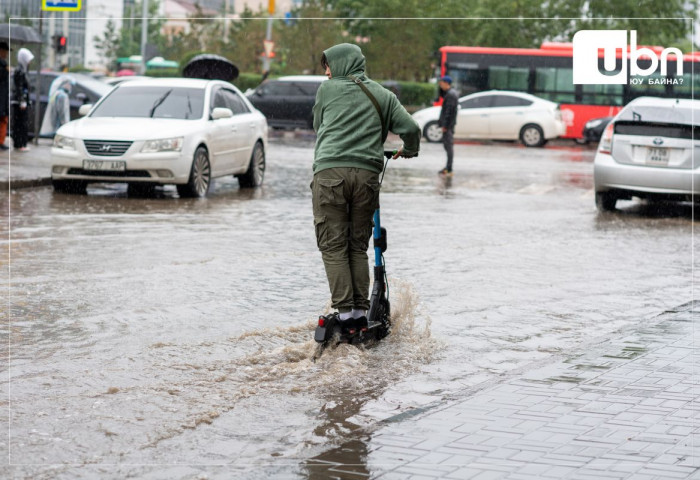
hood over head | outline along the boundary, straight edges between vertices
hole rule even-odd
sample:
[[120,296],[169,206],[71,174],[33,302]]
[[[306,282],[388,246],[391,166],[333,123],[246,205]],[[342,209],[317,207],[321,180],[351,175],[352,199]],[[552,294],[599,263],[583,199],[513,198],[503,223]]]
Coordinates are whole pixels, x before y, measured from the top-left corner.
[[67,75],[60,75],[55,79],[53,80],[50,86],[49,91],[49,97],[53,96],[59,88],[61,88],[68,92],[71,91],[73,85],[75,85],[75,80],[71,77]]
[[18,62],[23,68],[23,69],[27,70],[29,63],[34,59],[34,55],[29,50],[25,48],[21,48],[18,52],[17,56]]
[[345,77],[350,74],[356,75],[360,75],[364,74],[366,62],[361,50],[359,46],[347,43],[342,43],[329,48],[323,52],[325,56],[333,78],[341,77]]

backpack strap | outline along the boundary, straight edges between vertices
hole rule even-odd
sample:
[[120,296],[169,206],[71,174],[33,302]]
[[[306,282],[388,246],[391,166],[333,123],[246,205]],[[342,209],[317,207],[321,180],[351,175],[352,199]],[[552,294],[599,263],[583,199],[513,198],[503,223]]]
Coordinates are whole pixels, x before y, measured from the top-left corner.
[[353,75],[348,75],[348,79],[349,78],[360,87],[372,102],[376,110],[379,115],[380,120],[382,129],[382,143],[385,142],[388,135],[388,131],[386,127],[385,121],[382,113],[381,108],[377,100],[374,96],[369,90],[362,82],[360,79]]

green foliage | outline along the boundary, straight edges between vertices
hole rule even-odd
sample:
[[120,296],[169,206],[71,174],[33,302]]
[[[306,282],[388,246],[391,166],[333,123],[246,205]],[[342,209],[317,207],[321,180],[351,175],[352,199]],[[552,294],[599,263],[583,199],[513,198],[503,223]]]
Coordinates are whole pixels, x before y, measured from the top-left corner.
[[[116,57],[127,57],[140,54],[141,49],[142,15],[142,2],[137,0],[134,6],[125,10],[125,16],[119,36],[119,47],[116,53]],[[166,38],[161,35],[161,31],[166,19],[159,18],[159,0],[149,0],[148,6],[147,35],[147,43],[156,47],[159,52],[163,52],[165,42]]]
[[429,83],[407,82],[398,82],[399,88],[399,100],[404,106],[421,107],[431,106],[437,95],[437,85]]
[[262,75],[254,73],[241,73],[237,79],[232,82],[236,87],[240,90],[245,93],[249,89],[254,89],[261,83],[262,79]]
[[91,70],[83,65],[78,65],[71,67],[67,70],[72,73],[86,73],[91,72]]
[[[296,74],[321,74],[320,59],[322,51],[337,43],[347,42],[360,44],[367,60],[367,73],[373,78],[383,78],[408,82],[425,82],[435,77],[438,48],[447,45],[517,47],[537,47],[544,41],[570,42],[577,30],[596,28],[638,30],[639,44],[677,46],[688,52],[690,44],[691,21],[683,18],[697,17],[698,0],[618,0],[547,0],[442,0],[438,3],[418,0],[303,0],[295,5],[290,23],[276,18],[272,25],[272,39],[275,43],[275,56],[271,65],[271,75]],[[254,12],[246,8],[240,19],[229,21],[227,30],[223,18],[207,18],[199,9],[189,20],[190,31],[160,35],[163,19],[149,21],[149,43],[157,46],[163,57],[178,60],[184,67],[194,51],[218,54],[232,61],[241,71],[261,74],[261,56],[268,23],[267,11]],[[128,56],[140,53],[141,4],[138,0],[133,9],[127,12],[119,38],[117,56]],[[151,17],[157,17],[158,0],[149,0]]]
[[144,72],[146,76],[155,77],[181,77],[181,72],[179,68],[158,68],[156,69],[148,69]]
[[93,36],[93,42],[94,46],[103,60],[109,67],[112,71],[116,66],[117,54],[120,44],[120,39],[119,35],[116,31],[116,27],[111,17],[107,22],[105,31],[102,36]]
[[335,11],[328,9],[328,2],[324,0],[304,0],[299,7],[292,12],[295,19],[288,24],[278,22],[279,39],[277,53],[284,67],[278,73],[285,73],[324,74],[320,63],[323,50],[333,45],[345,41],[337,20],[329,18],[335,16]]

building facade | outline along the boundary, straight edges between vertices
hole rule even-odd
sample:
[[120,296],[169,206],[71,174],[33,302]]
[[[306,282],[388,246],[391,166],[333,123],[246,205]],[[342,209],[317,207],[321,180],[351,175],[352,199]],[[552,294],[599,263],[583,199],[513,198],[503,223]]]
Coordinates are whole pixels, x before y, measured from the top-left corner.
[[[42,0],[0,0],[0,10],[4,18],[1,20],[13,23],[32,25],[38,33],[41,22],[42,36],[44,40],[42,52],[42,63],[44,68],[56,68],[65,65],[71,66],[83,64],[86,38],[85,30],[86,26],[84,9],[92,0],[82,0],[83,11],[73,12],[41,12]],[[67,50],[65,54],[57,57],[52,47],[52,35],[66,35],[67,41]],[[27,46],[36,55],[38,46]]]

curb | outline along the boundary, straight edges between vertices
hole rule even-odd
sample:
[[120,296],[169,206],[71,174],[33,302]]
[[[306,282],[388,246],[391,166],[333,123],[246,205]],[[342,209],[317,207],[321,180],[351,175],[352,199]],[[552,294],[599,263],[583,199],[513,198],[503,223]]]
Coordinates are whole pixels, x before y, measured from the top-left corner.
[[0,188],[4,190],[12,190],[20,188],[29,188],[36,187],[47,186],[52,184],[50,177],[45,177],[43,178],[29,179],[5,180],[0,181]]

